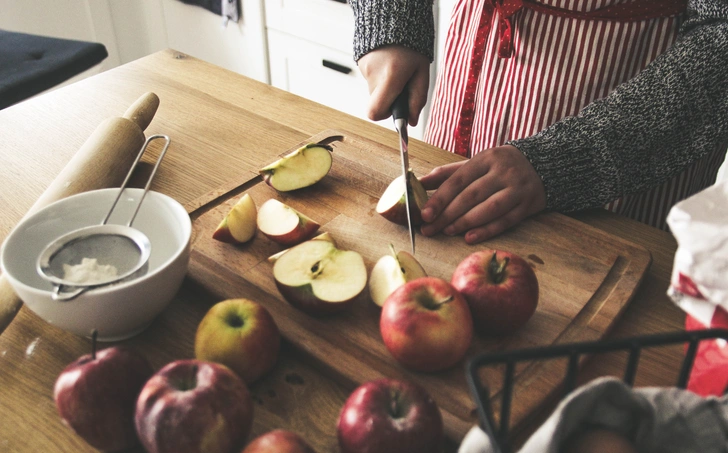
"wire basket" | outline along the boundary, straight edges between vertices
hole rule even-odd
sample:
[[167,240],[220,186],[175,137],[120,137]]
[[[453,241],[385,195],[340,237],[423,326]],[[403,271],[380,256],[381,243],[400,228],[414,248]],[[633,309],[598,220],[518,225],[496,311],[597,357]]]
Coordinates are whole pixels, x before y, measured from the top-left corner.
[[[567,363],[562,387],[563,397],[576,388],[580,364],[583,358],[597,354],[624,351],[628,352],[626,367],[622,379],[627,384],[633,387],[642,350],[650,348],[675,344],[683,344],[687,346],[675,387],[686,388],[700,341],[719,339],[728,340],[728,330],[720,329],[701,330],[655,334],[621,339],[574,343],[481,354],[468,361],[466,372],[467,381],[475,402],[481,428],[489,438],[495,453],[509,453],[511,449],[509,439],[509,426],[516,368],[518,362],[551,360],[567,358]],[[494,366],[504,366],[500,413],[500,425],[496,426],[489,388],[479,377],[479,369]]]

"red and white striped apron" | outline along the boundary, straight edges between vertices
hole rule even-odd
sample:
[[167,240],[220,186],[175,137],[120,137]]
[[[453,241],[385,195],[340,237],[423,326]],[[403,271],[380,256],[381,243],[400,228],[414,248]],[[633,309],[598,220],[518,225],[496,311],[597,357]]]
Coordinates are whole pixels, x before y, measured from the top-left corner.
[[[674,43],[687,0],[637,0],[627,3],[620,0],[457,0],[453,9],[425,136],[426,142],[467,157],[482,150],[501,145],[505,142],[533,135],[564,117],[574,115],[594,100],[605,97],[616,87],[634,77]],[[613,201],[605,207],[613,211],[660,228],[666,229],[665,217],[673,204],[713,183],[723,158],[722,150],[717,150],[665,184],[650,191]]]

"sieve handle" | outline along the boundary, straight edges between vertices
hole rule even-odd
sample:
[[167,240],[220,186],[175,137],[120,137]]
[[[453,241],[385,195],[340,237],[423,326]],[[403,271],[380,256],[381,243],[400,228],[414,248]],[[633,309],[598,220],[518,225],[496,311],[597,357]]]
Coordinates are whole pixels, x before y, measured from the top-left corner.
[[171,141],[168,135],[156,134],[147,138],[125,178],[111,207],[111,208],[102,222],[102,226],[106,224],[114,210],[134,171],[150,143],[156,139],[164,139],[165,143],[154,166],[145,186],[142,194],[131,217],[127,224],[130,228],[150,187],[153,179],[163,158],[166,153]]

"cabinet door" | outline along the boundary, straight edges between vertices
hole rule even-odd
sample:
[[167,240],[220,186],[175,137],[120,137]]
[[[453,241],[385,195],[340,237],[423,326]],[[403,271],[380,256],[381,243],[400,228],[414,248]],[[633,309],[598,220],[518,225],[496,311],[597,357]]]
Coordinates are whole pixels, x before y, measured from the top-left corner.
[[[369,96],[367,84],[350,54],[269,29],[268,36],[271,83],[274,86],[357,117],[366,119]],[[423,116],[418,126],[410,129],[410,136],[421,140],[427,113],[423,112]],[[377,123],[388,128],[394,128],[391,118]]]

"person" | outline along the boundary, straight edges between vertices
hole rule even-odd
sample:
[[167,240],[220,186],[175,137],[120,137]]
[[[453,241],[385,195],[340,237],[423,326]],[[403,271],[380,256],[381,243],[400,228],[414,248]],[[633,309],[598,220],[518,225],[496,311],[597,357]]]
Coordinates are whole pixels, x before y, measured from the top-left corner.
[[[673,204],[712,184],[728,147],[728,0],[712,0],[455,0],[424,139],[430,143],[470,159],[440,167],[419,178],[428,190],[436,189],[422,211],[424,236],[464,234],[466,243],[479,243],[544,210],[567,212],[604,206],[613,211],[666,230],[665,216]],[[404,89],[409,93],[410,125],[416,125],[427,100],[430,64],[433,60],[434,24],[431,0],[349,0],[355,17],[354,56],[370,90],[369,119],[387,119],[393,99]]]

